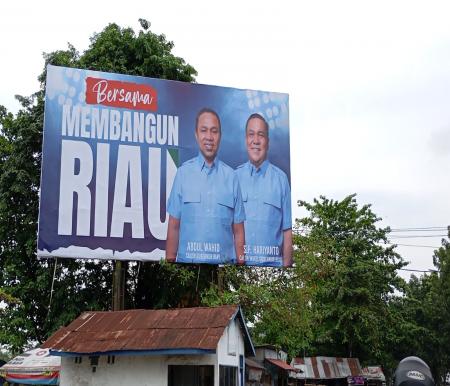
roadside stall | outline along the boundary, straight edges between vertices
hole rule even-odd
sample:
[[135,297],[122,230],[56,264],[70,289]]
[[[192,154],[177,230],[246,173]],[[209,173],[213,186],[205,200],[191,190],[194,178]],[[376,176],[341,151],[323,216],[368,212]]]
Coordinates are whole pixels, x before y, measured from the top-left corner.
[[56,356],[51,356],[48,349],[33,349],[15,357],[1,367],[0,368],[0,377],[2,377],[11,384],[38,385],[59,385],[59,377],[61,358]]

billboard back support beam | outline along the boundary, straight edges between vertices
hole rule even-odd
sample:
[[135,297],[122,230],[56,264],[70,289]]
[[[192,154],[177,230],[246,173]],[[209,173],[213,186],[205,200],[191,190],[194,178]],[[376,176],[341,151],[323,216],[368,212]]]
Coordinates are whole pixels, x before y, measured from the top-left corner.
[[114,260],[113,284],[113,290],[112,307],[113,311],[119,311],[125,309],[124,305],[125,291],[125,280],[126,276],[127,262],[118,260]]

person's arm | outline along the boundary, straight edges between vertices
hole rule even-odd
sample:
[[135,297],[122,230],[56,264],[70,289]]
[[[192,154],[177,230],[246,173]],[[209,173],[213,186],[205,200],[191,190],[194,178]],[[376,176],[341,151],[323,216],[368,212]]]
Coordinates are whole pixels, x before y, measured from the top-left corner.
[[242,222],[240,223],[233,223],[232,225],[234,237],[234,241],[236,257],[237,264],[241,265],[245,263],[244,250],[245,238],[244,223]]
[[244,222],[246,218],[245,215],[245,211],[240,187],[238,178],[236,172],[234,175],[233,187],[233,191],[235,199],[235,205],[233,219],[232,229],[234,237],[234,242],[236,258],[236,264],[241,265],[245,264],[245,252],[244,248],[245,242],[245,235]]
[[169,197],[167,207],[167,211],[169,214],[169,219],[167,231],[166,246],[166,261],[171,262],[175,262],[178,250],[179,238],[181,215],[181,207],[182,203],[181,196],[181,184],[180,169],[178,169],[175,178]]
[[170,216],[169,217],[168,230],[167,234],[166,247],[166,261],[171,262],[175,262],[176,260],[177,253],[179,240],[179,236],[180,220],[174,217]]
[[292,237],[292,223],[291,200],[291,193],[289,183],[286,175],[283,173],[283,178],[282,187],[283,191],[282,202],[282,209],[283,217],[282,221],[283,239],[283,266],[287,267],[291,266],[293,262],[292,259],[293,250]]
[[292,240],[292,229],[288,229],[283,231],[283,265],[284,267],[288,267],[292,265],[292,255],[293,251]]

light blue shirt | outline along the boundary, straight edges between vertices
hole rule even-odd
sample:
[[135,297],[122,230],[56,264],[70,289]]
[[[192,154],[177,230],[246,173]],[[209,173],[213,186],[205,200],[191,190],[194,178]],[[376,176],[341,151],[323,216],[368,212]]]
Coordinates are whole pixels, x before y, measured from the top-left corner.
[[237,175],[232,168],[216,158],[210,168],[206,163],[204,158],[200,152],[197,157],[187,161],[178,169],[169,199],[167,212],[173,217],[180,220],[180,229],[177,262],[192,263],[203,263],[218,264],[235,262],[236,259],[232,227],[233,223],[242,223],[246,219]]
[[255,168],[249,161],[237,168],[236,172],[238,176],[243,198],[246,216],[245,226],[245,260],[247,265],[283,266],[283,235],[284,231],[292,228],[291,195],[289,183],[286,175],[282,170],[265,160],[259,168]]

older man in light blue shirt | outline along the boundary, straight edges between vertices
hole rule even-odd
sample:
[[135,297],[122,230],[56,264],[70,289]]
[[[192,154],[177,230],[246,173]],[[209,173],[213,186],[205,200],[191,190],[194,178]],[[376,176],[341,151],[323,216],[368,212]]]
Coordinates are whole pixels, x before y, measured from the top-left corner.
[[246,216],[245,226],[245,265],[278,266],[292,266],[292,229],[291,196],[289,183],[286,174],[267,160],[267,155],[269,147],[269,137],[268,124],[260,114],[252,114],[248,119],[246,125],[246,143],[249,161],[238,167],[236,171],[238,175],[244,203]]
[[244,254],[244,226],[245,214],[238,179],[234,170],[217,158],[221,135],[220,119],[216,112],[210,109],[202,109],[197,116],[195,135],[200,151],[197,157],[187,161],[178,169],[170,195],[168,203],[169,222],[166,246],[166,259],[173,262],[222,264],[227,263],[242,263]]

